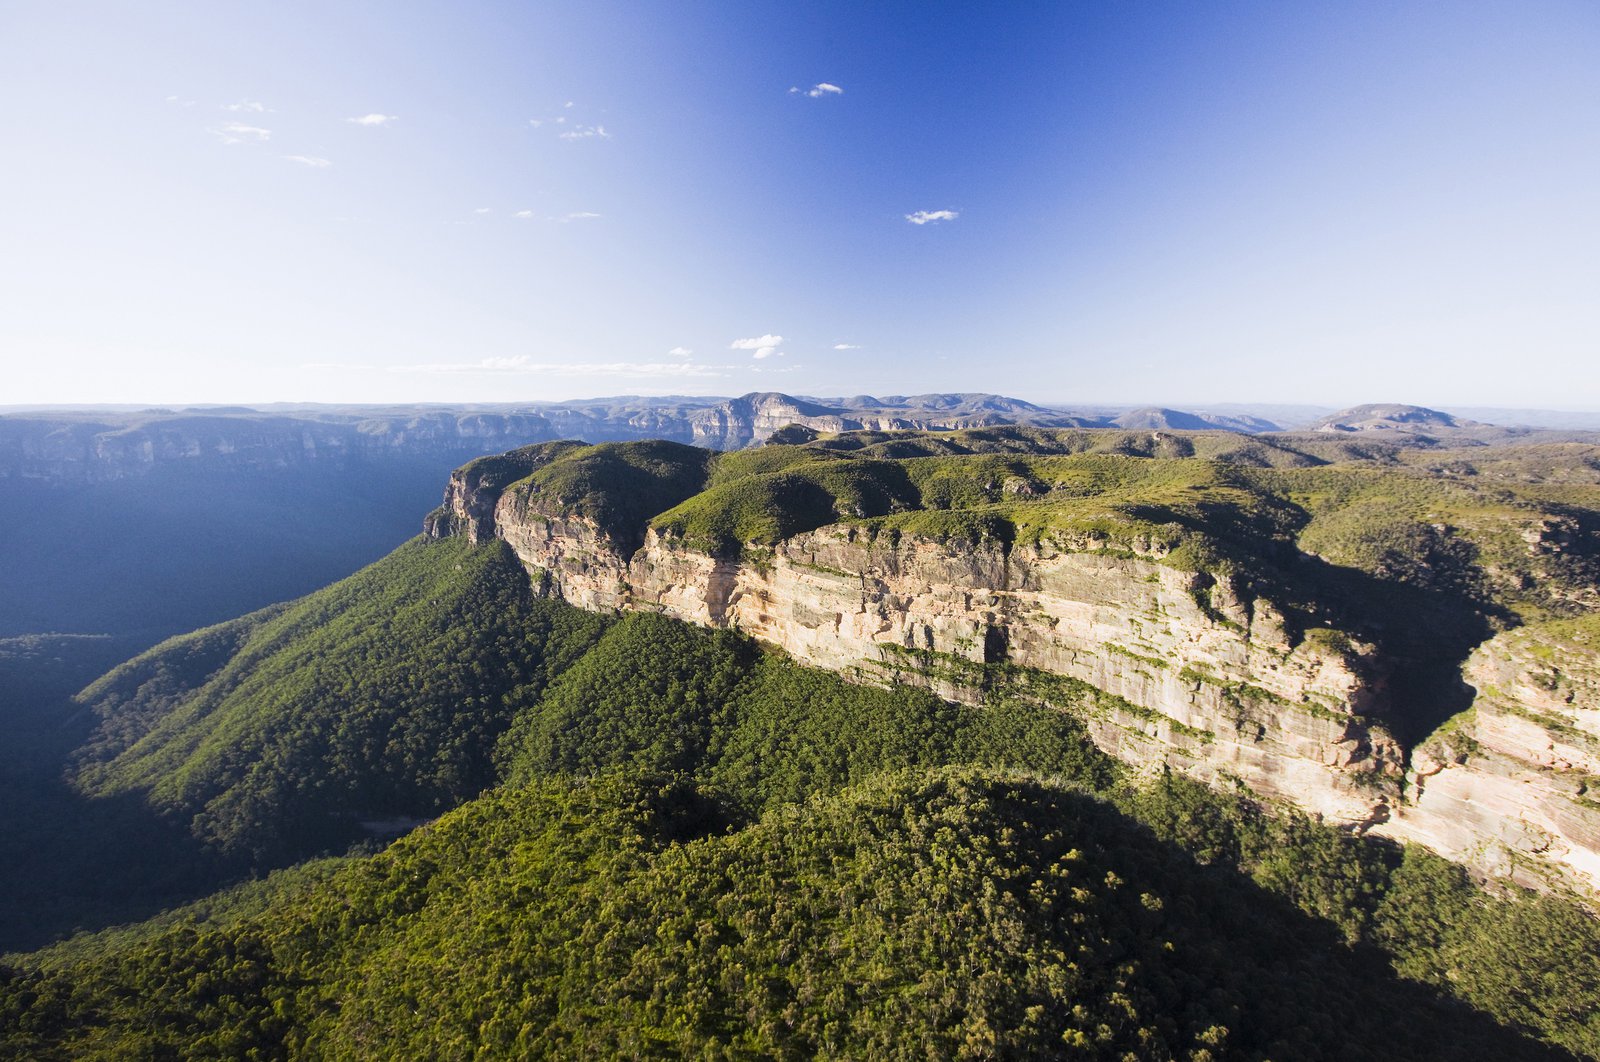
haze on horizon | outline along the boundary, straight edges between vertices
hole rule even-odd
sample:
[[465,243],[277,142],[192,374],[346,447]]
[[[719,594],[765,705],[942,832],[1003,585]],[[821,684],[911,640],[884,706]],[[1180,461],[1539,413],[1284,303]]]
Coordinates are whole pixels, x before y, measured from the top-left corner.
[[1600,121],[1600,7],[1583,3],[1014,5],[691,3],[146,3],[22,0],[0,9],[0,127],[10,162],[0,173],[0,319],[6,403],[506,402],[607,394],[1003,392],[1046,403],[1368,402],[1600,409]]

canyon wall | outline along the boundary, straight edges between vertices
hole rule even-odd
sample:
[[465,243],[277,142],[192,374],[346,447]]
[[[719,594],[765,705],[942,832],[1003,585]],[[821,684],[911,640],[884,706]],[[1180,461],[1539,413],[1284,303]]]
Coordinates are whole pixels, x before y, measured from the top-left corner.
[[1579,666],[1551,675],[1547,642],[1522,630],[1499,636],[1474,653],[1466,677],[1480,690],[1474,710],[1417,748],[1408,767],[1405,751],[1369,713],[1379,706],[1383,666],[1373,648],[1326,628],[1291,636],[1273,603],[1241,594],[1233,579],[1171,567],[1152,550],[1108,549],[1105,542],[953,543],[844,525],[828,525],[734,559],[713,557],[651,528],[641,540],[617,541],[585,518],[547,508],[536,495],[513,489],[492,500],[457,478],[431,530],[507,541],[546,594],[590,610],[649,610],[705,626],[733,628],[860,682],[921,684],[950,699],[973,704],[994,687],[1082,717],[1097,746],[1138,770],[1169,769],[1223,788],[1239,786],[1355,829],[1422,843],[1481,872],[1535,885],[1600,890],[1600,746],[1600,668]]
[[1416,841],[1487,873],[1539,888],[1571,881],[1600,889],[1600,635],[1600,624],[1567,621],[1523,628],[1500,634],[1478,648],[1467,661],[1463,675],[1476,692],[1472,709],[1441,729],[1413,752],[1405,802],[1379,831],[1396,838]]
[[489,514],[481,496],[455,482],[447,502],[450,525],[479,540],[494,536],[505,539],[549,594],[590,610],[646,609],[705,626],[735,628],[811,663],[865,682],[919,684],[969,704],[997,680],[1025,695],[1083,716],[1096,743],[1121,760],[1150,770],[1166,766],[1217,785],[1236,782],[1345,824],[1381,821],[1401,792],[1402,756],[1392,737],[1361,715],[1371,697],[1362,646],[1337,637],[1288,639],[1281,615],[1267,601],[1242,599],[1231,582],[1163,565],[1158,558],[1077,545],[975,543],[958,548],[926,539],[835,525],[798,535],[739,560],[715,558],[650,530],[641,544],[616,542],[580,516],[545,510],[525,492],[507,491]]

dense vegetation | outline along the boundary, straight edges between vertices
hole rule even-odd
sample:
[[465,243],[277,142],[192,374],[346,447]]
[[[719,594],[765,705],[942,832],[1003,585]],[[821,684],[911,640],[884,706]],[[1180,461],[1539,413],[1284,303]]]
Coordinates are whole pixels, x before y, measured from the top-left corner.
[[1385,701],[1372,714],[1407,745],[1414,745],[1471,703],[1459,669],[1473,647],[1502,628],[1600,609],[1600,481],[1600,447],[1576,444],[1441,450],[1425,438],[1405,440],[1316,435],[1256,437],[1225,433],[1124,432],[1006,427],[942,433],[853,432],[713,456],[676,444],[570,447],[506,489],[523,503],[591,517],[625,554],[641,543],[647,525],[693,549],[762,563],[779,540],[840,523],[871,540],[909,535],[1001,551],[1040,544],[1145,558],[1207,577],[1227,577],[1243,598],[1272,600],[1287,617],[1290,636],[1325,627],[1376,647],[1387,668]]
[[[1006,427],[944,433],[858,432],[719,455],[672,443],[539,446],[498,458],[487,486],[592,518],[614,537],[637,543],[646,523],[695,547],[726,555],[839,521],[869,531],[1012,543],[1056,536],[1081,547],[1134,551],[1171,564],[1248,572],[1269,595],[1337,607],[1364,580],[1444,599],[1504,623],[1600,606],[1600,476],[1584,470],[1600,463],[1600,448],[1576,444],[1449,451],[1404,449],[1396,443],[1313,436],[1248,437],[1229,433],[1117,432]],[[1307,562],[1338,570],[1310,593],[1304,589]],[[523,467],[525,479],[506,484]]]
[[[391,656],[372,659],[374,679],[440,652],[428,614],[474,622],[463,602],[493,602],[510,681],[467,713],[502,785],[379,855],[312,866],[126,930],[99,933],[19,961],[0,994],[7,1050],[25,1057],[410,1056],[730,1053],[736,1056],[1051,1054],[1072,1046],[1091,1057],[1539,1057],[1539,1049],[1450,998],[1584,1053],[1600,1053],[1600,927],[1562,900],[1492,900],[1449,864],[1419,852],[1400,853],[1171,778],[1148,785],[1121,778],[1069,716],[999,699],[981,710],[956,707],[924,693],[853,686],[741,639],[638,613],[613,621],[533,600],[497,548],[416,542],[387,563],[289,608],[179,640],[106,676],[95,694],[126,697],[147,730],[117,739],[134,751],[187,712],[182,694],[162,713],[136,699],[214,690],[210,719],[272,701],[271,685],[215,684],[235,666],[294,675],[383,640]],[[316,754],[272,761],[234,781],[246,806],[271,793],[293,822],[354,765]],[[375,707],[347,691],[277,725],[331,729]],[[259,819],[218,843],[271,853],[283,840],[279,820]],[[449,723],[427,695],[407,702],[396,731]],[[419,785],[438,774],[435,759],[406,760]],[[309,625],[278,642],[269,634],[298,614]],[[204,651],[221,641],[238,647],[221,662]]]
[[[504,545],[417,540],[368,570],[308,598],[174,639],[106,674],[78,700],[99,722],[77,768],[87,805],[150,809],[194,858],[266,869],[333,852],[136,925],[89,934],[0,964],[0,1056],[21,1058],[722,1057],[1460,1058],[1600,1056],[1600,921],[1565,898],[1485,893],[1457,867],[1170,777],[1133,779],[1092,746],[1076,719],[996,686],[981,707],[955,706],[921,690],[857,687],[725,631],[707,631],[648,614],[602,617],[539,599]],[[1593,485],[1543,477],[1537,464],[1441,474],[1388,452],[1384,469],[1333,465],[1317,449],[1198,436],[1010,429],[920,437],[866,433],[716,457],[669,444],[540,447],[473,465],[482,483],[589,517],[621,543],[649,523],[723,552],[841,519],[874,533],[935,533],[1008,544],[1071,534],[1198,568],[1232,565],[1264,583],[1293,568],[1294,608],[1331,610],[1348,630],[1366,618],[1470,616],[1472,632],[1531,619],[1561,638],[1593,645],[1593,620],[1576,618],[1593,561]],[[379,853],[349,841],[439,815]],[[1440,626],[1412,643],[1453,665],[1457,635]]]
[[[533,504],[587,518],[626,549],[638,548],[649,517],[702,490],[717,456],[713,451],[662,441],[643,442],[609,443],[574,449],[563,443],[550,444],[561,449],[549,460],[540,455],[535,469],[508,489],[521,504]],[[536,455],[541,448],[530,448]]]
[[223,850],[271,863],[359,837],[361,821],[430,817],[481,792],[495,780],[491,750],[510,720],[508,694],[532,695],[582,651],[604,625],[600,618],[533,599],[526,574],[502,544],[473,549],[459,539],[411,543],[361,573],[289,606],[171,640],[111,672],[81,695],[104,721],[82,755],[79,782],[91,795],[143,794],[156,809],[190,823],[195,835]]
[[[1592,919],[1552,901],[1486,902],[1447,863],[1412,853],[1399,863],[1308,823],[1280,823],[1179,783],[1126,795],[1156,830],[1063,783],[1030,775],[948,768],[927,772],[890,772],[801,804],[779,803],[753,822],[685,777],[604,773],[583,782],[546,778],[486,795],[381,853],[277,890],[272,905],[103,941],[2,976],[0,1048],[20,1057],[850,1057],[1324,1058],[1556,1058],[1530,1041],[1391,972],[1383,951],[1345,944],[1347,934],[1395,946],[1388,959],[1402,973],[1446,987],[1502,1019],[1594,1054],[1597,937]],[[1215,862],[1197,863],[1161,827],[1174,827]],[[1330,905],[1344,924],[1304,913]],[[1257,880],[1234,873],[1228,860],[1241,857]]]

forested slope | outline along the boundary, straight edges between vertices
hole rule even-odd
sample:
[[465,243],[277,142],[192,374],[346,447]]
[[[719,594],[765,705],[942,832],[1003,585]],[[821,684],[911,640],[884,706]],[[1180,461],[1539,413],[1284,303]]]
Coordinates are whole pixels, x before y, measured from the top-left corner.
[[[643,613],[593,614],[542,598],[502,541],[415,540],[378,564],[311,597],[172,640],[112,671],[79,698],[102,722],[79,759],[78,782],[93,801],[139,802],[206,851],[266,869],[325,854],[378,831],[371,819],[430,820],[385,850],[313,862],[141,926],[103,932],[9,960],[0,976],[0,1052],[10,1057],[638,1057],[1545,1058],[1600,1054],[1600,922],[1570,898],[1480,888],[1445,859],[1327,827],[1299,813],[1164,775],[1138,777],[1089,743],[1079,715],[1101,692],[1063,679],[1049,703],[998,682],[974,705],[951,704],[926,690],[855,685],[743,637]],[[1003,478],[1051,486],[1045,503],[1065,519],[1097,511],[1202,540],[1244,521],[1226,541],[1262,558],[1298,540],[1341,568],[1442,600],[1477,602],[1478,622],[1511,624],[1584,608],[1563,593],[1587,572],[1588,553],[1503,552],[1545,584],[1531,587],[1494,559],[1514,521],[1538,512],[1587,542],[1585,495],[1445,483],[1288,461],[1280,468],[1096,454],[1012,459],[994,451],[907,459],[849,457],[821,444],[683,461],[645,445],[600,451],[626,475],[664,476],[662,491],[614,499],[579,447],[554,447],[526,489],[626,523],[662,500],[705,487],[669,517],[748,544],[744,488],[795,475],[832,499],[949,501],[862,520],[993,519],[1021,532],[1029,497]],[[804,492],[763,488],[763,496],[791,501],[803,522]],[[1416,531],[1440,513],[1450,531]]]
[[730,829],[727,809],[681,778],[604,775],[583,783],[540,781],[485,797],[378,856],[357,863],[258,916],[209,932],[176,929],[129,952],[53,975],[13,977],[4,999],[8,1046],[39,1058],[156,1056],[371,1057],[935,1057],[1340,1058],[1556,1058],[1488,1021],[1384,974],[1376,957],[1346,951],[1336,932],[1238,877],[1208,874],[1184,854],[1103,804],[1049,780],[952,768],[927,774],[892,773],[802,805],[783,805],[743,829]]

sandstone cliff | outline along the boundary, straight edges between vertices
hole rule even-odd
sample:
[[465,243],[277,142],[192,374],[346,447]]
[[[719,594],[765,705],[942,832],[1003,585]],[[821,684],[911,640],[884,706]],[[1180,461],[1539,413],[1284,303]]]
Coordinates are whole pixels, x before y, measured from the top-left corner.
[[[999,474],[981,460],[920,466],[902,483],[888,461],[823,461],[806,478],[787,471],[798,447],[674,467],[672,477],[622,491],[631,516],[590,504],[564,464],[604,450],[566,444],[515,452],[458,469],[428,532],[508,542],[543,592],[590,610],[647,610],[706,626],[738,629],[806,662],[864,682],[917,684],[964,703],[1007,695],[1080,716],[1100,748],[1140,770],[1169,770],[1288,803],[1354,829],[1425,844],[1487,874],[1600,891],[1600,806],[1593,783],[1600,770],[1600,638],[1548,624],[1498,635],[1473,653],[1464,670],[1477,695],[1475,707],[1408,753],[1384,722],[1417,707],[1394,702],[1418,689],[1395,679],[1410,662],[1334,626],[1303,600],[1289,606],[1238,561],[1198,562],[1184,523],[1106,525],[1100,518],[1033,523],[1030,535],[916,532],[872,516],[952,488],[949,475],[975,475],[973,490],[1011,508],[1013,531],[1049,506],[1098,503],[1052,501],[1088,464],[1060,467],[1058,483]],[[737,516],[741,504],[804,494],[832,475],[832,516],[729,548],[684,531],[699,519]],[[1225,497],[1248,482],[1233,473],[1211,471],[1178,481],[1183,497]],[[1242,518],[1217,502],[1198,504],[1184,520],[1211,520],[1217,532]],[[662,450],[632,455],[628,475],[673,455]],[[1208,465],[1120,459],[1173,472]],[[1156,488],[1134,487],[1144,514]],[[1536,530],[1544,518],[1532,509],[1520,519]],[[1259,494],[1247,506],[1277,504]],[[1297,520],[1287,507],[1272,519]]]
[[1290,640],[1281,614],[1267,600],[1243,598],[1232,581],[1167,566],[1154,549],[1145,555],[1107,550],[1090,541],[1013,545],[992,541],[957,543],[835,524],[797,535],[739,560],[715,557],[651,528],[640,543],[624,542],[586,518],[545,504],[536,494],[513,489],[494,499],[459,472],[430,528],[436,535],[456,529],[479,541],[495,535],[508,542],[549,594],[593,610],[647,609],[706,626],[738,628],[809,663],[868,681],[924,684],[953,699],[973,701],[998,681],[1044,703],[1083,711],[1097,743],[1123,761],[1153,769],[1165,766],[1220,784],[1236,782],[1341,822],[1364,825],[1382,819],[1400,794],[1402,753],[1389,734],[1362,714],[1372,698],[1364,657],[1371,650],[1332,632]]
[[1467,662],[1464,674],[1476,691],[1473,707],[1415,750],[1408,778],[1408,799],[1383,830],[1399,838],[1419,841],[1457,860],[1529,885],[1541,886],[1566,880],[1600,890],[1600,624],[1591,619],[1542,624],[1503,633],[1478,648]]

